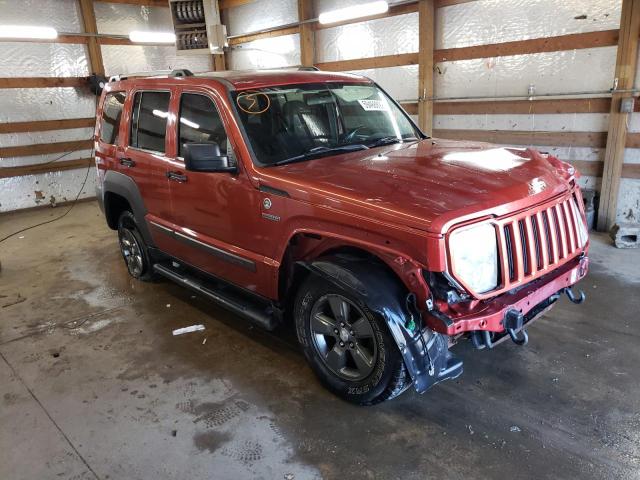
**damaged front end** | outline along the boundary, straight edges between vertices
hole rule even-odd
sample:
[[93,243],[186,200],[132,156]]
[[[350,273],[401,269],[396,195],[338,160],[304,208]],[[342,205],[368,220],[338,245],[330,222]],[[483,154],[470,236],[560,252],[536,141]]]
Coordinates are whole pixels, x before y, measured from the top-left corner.
[[403,287],[389,272],[384,266],[372,263],[365,259],[337,255],[328,260],[321,259],[310,263],[301,262],[297,263],[308,270],[311,274],[320,276],[325,280],[346,291],[359,300],[361,304],[384,319],[403,357],[405,365],[412,379],[414,388],[421,394],[434,385],[445,380],[456,378],[463,373],[462,362],[449,351],[449,339],[447,335],[436,332],[426,326],[416,305],[415,297],[412,293],[407,294]]

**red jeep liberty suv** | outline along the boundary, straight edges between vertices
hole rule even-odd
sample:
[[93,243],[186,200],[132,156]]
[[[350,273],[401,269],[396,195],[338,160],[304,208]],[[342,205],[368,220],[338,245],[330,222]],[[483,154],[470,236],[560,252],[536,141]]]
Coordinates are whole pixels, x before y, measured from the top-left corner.
[[427,138],[394,100],[372,81],[361,76],[304,70],[217,72],[195,76],[183,69],[161,77],[112,78],[101,95],[95,132],[98,196],[109,226],[118,232],[120,247],[130,275],[143,280],[159,275],[174,280],[271,331],[290,319],[309,364],[327,389],[351,402],[364,405],[391,399],[412,385],[419,392],[462,373],[462,362],[449,350],[457,341],[468,337],[478,349],[491,348],[506,338],[523,345],[528,340],[525,328],[565,293],[577,304],[585,299],[570,288],[586,274],[588,239],[583,202],[573,166],[533,150]]

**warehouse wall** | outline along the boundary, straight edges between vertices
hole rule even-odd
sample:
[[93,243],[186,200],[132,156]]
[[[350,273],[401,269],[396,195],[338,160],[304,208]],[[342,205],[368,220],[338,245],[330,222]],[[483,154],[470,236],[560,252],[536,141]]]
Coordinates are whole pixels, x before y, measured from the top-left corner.
[[[86,44],[72,44],[17,42],[0,42],[0,77],[85,77],[91,73]],[[43,120],[73,119],[94,117],[96,97],[85,87],[73,88],[32,88],[0,89],[0,123]],[[94,172],[92,167],[87,178],[87,167],[77,169],[0,179],[0,212],[54,203],[75,199],[86,177],[87,181],[79,198],[94,196]],[[102,45],[106,75],[178,68],[189,68],[196,72],[211,70],[210,55],[177,56],[173,46]],[[52,26],[60,32],[83,32],[80,12],[77,0],[0,0],[0,23],[7,24]],[[132,30],[172,31],[169,8],[95,2],[96,19],[99,33],[120,34],[126,35]],[[0,147],[42,144],[90,139],[93,131],[91,127],[40,132],[0,134]],[[2,168],[50,162],[61,156],[63,152],[43,155],[0,158]],[[92,152],[88,149],[70,153],[60,160],[89,158]]]
[[[539,99],[552,93],[563,99],[573,93],[590,92],[587,97],[603,96],[613,85],[617,46],[605,46],[596,48],[440,62],[435,65],[435,97],[441,99],[484,97],[527,96],[532,84]],[[620,24],[621,0],[475,0],[438,8],[436,12],[435,49],[448,49],[564,35],[618,29]],[[329,62],[418,52],[418,12],[316,30],[316,63]],[[493,114],[436,114],[434,118],[435,131],[455,130],[457,136],[465,136],[463,131],[492,130],[523,132],[607,132],[609,114],[601,111],[597,113]],[[300,64],[300,55],[298,34],[261,39],[235,45],[229,56],[230,66],[241,69],[277,67]],[[233,36],[297,21],[297,6],[295,1],[258,0],[226,11],[224,19]],[[415,102],[418,96],[418,65],[404,65],[392,67],[353,71],[378,81],[396,100]],[[534,145],[539,149],[553,154],[564,160],[576,163],[586,171],[597,172],[604,157],[604,145],[600,143],[563,141],[561,145]],[[622,178],[617,219],[640,221],[640,178]],[[316,13],[363,2],[356,0],[315,0]],[[580,181],[583,187],[599,189],[600,179],[594,175],[585,175]],[[640,163],[639,149],[627,148],[625,162]],[[640,132],[640,113],[634,113],[630,120],[630,132]]]

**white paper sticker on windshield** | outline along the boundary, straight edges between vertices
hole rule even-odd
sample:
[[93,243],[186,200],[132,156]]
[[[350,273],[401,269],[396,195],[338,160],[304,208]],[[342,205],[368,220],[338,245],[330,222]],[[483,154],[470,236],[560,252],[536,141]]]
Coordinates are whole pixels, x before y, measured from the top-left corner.
[[384,111],[388,110],[387,103],[381,100],[371,99],[367,99],[363,100],[358,100],[358,101],[362,108],[366,111]]

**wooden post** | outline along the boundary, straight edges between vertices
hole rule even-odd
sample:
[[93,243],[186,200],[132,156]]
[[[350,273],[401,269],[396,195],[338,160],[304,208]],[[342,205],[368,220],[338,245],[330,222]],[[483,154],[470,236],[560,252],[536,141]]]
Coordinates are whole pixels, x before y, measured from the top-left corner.
[[[307,67],[314,66],[315,58],[315,37],[312,23],[302,23],[299,29],[301,60],[301,65]],[[298,0],[298,17],[300,22],[314,18],[314,9],[313,0]]]
[[[624,92],[618,93],[614,92],[612,98],[602,180],[597,227],[601,231],[607,231],[615,224],[618,197],[624,159],[628,114],[620,112],[622,99],[632,97],[632,93]],[[640,36],[640,0],[623,0],[615,73],[617,84],[616,90],[628,90],[633,88],[637,65],[638,40]]]
[[225,54],[212,54],[212,66],[214,71],[222,71],[226,70],[226,61]]
[[434,91],[433,72],[435,27],[434,14],[434,0],[420,0],[418,8],[419,18],[419,40],[418,63],[419,67],[418,118],[418,123],[423,132],[428,135],[432,135],[433,127],[433,99]]
[[[88,38],[87,44],[89,59],[91,67],[91,73],[104,76],[105,72],[99,39],[93,36]],[[81,12],[82,19],[84,26],[84,32],[92,34],[98,34],[94,8],[93,0],[79,0],[79,4]]]

